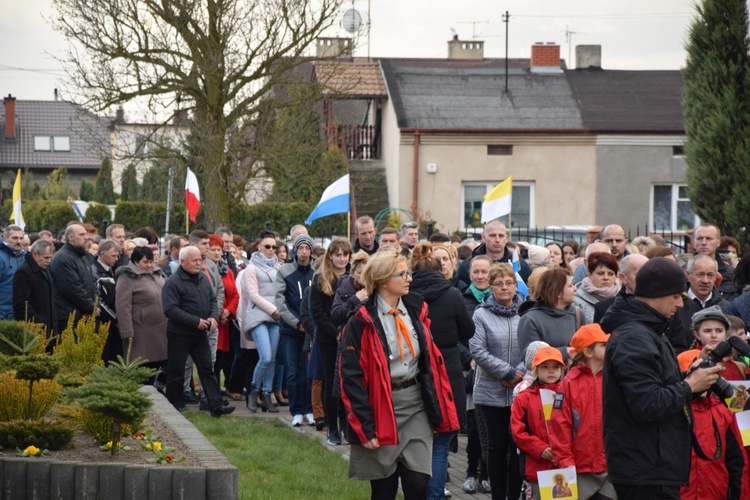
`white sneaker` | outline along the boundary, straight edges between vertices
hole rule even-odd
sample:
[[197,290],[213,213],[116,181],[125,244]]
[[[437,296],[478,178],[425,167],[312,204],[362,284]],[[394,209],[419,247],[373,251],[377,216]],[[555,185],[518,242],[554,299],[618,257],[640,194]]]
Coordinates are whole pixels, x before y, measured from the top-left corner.
[[298,427],[302,425],[303,423],[303,417],[300,413],[300,415],[294,415],[292,421],[292,426],[294,427]]
[[444,492],[445,498],[451,498],[452,496],[451,492],[446,488],[444,488]]
[[477,486],[476,481],[474,477],[469,476],[465,480],[462,488],[464,492],[472,494],[477,492]]
[[312,413],[308,413],[305,417],[306,421],[309,425],[315,425],[315,421],[314,417]]

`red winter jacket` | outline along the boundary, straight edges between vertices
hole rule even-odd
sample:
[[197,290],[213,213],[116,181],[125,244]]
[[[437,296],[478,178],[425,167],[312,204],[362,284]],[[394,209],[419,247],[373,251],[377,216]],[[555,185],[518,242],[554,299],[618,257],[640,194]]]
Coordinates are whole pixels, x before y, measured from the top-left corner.
[[602,380],[603,369],[594,375],[587,365],[579,364],[573,367],[559,385],[549,424],[550,437],[554,459],[560,469],[575,465],[577,473],[601,473],[607,471],[603,438]]
[[543,407],[540,394],[540,389],[548,389],[556,392],[559,384],[540,384],[538,380],[529,387],[519,393],[512,405],[510,425],[514,440],[522,452],[523,468],[526,480],[530,482],[538,482],[537,472],[557,468],[553,462],[540,458],[543,451],[550,447],[547,424],[544,418]]
[[[348,439],[351,444],[361,444],[377,437],[380,445],[394,445],[398,443],[398,432],[392,399],[390,369],[387,353],[387,344],[384,331],[377,315],[376,297],[374,293],[369,300],[358,308],[343,330],[343,346],[339,367],[342,401],[346,407],[349,426]],[[432,340],[427,305],[421,297],[411,294],[401,297],[416,331],[420,349],[418,364],[425,410],[435,432],[456,432],[460,427],[450,383],[442,356]]]
[[[745,500],[750,499],[750,492],[747,461],[742,444],[741,436],[733,413],[714,396],[692,400],[691,405],[693,417],[693,431],[695,442],[692,448],[689,484],[680,489],[680,495],[682,500],[724,499]],[[696,450],[696,443],[699,449],[701,457]],[[715,458],[716,453],[719,457]]]

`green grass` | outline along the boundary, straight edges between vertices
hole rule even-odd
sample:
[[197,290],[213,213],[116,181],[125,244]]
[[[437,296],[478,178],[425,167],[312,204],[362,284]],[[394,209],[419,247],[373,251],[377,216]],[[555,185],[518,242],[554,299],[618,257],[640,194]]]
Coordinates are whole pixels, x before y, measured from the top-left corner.
[[361,499],[370,497],[369,482],[347,480],[348,463],[339,453],[326,450],[317,439],[292,431],[288,426],[275,419],[243,418],[229,417],[213,418],[202,412],[187,412],[186,416],[239,470],[239,499]]

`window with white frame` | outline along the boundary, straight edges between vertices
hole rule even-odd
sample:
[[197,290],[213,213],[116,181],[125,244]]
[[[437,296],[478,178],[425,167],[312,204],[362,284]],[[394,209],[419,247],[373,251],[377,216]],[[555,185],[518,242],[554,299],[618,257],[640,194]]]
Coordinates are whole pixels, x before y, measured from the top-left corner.
[[[491,182],[465,182],[462,186],[462,226],[464,230],[471,227],[482,227],[481,218],[481,209],[484,196],[497,185],[499,181]],[[531,227],[534,223],[534,182],[514,181],[512,191],[512,212],[510,219],[513,227]],[[505,216],[499,219],[508,225],[509,217]]]
[[70,152],[70,140],[69,136],[34,136],[34,151]]
[[654,185],[652,190],[651,205],[651,231],[684,231],[696,227],[699,223],[699,218],[694,214],[691,201],[687,196],[687,184],[667,184],[663,185]]

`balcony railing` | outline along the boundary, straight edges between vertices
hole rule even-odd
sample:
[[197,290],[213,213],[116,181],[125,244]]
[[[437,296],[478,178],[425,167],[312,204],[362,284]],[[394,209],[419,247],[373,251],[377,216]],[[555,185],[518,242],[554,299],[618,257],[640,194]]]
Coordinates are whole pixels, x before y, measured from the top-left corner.
[[375,126],[371,125],[339,125],[334,130],[331,138],[331,143],[337,143],[349,160],[367,160],[380,159],[380,138]]

